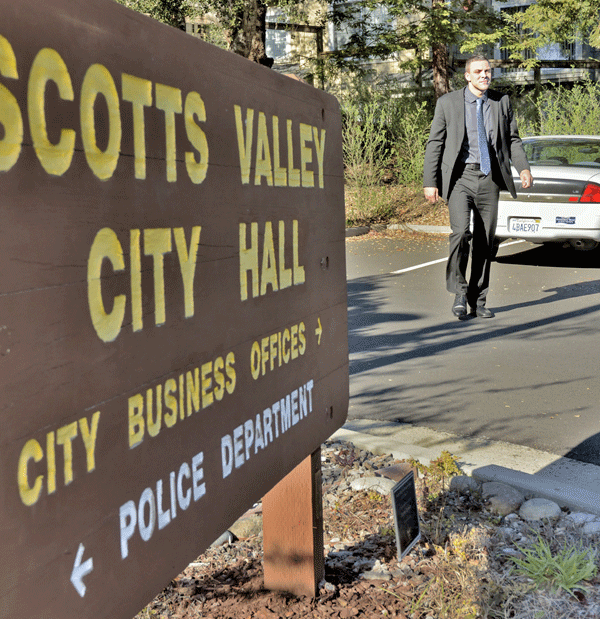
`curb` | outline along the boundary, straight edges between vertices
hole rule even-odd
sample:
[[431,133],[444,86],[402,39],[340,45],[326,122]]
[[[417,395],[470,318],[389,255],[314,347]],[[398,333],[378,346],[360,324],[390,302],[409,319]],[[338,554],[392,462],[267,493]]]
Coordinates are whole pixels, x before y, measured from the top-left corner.
[[563,507],[567,507],[573,511],[579,511],[600,515],[600,467],[514,444],[470,437],[462,437],[421,427],[390,422],[380,422],[364,419],[350,420],[332,435],[331,439],[346,441],[377,455],[391,454],[398,460],[415,459],[427,466],[444,451],[448,451],[457,458],[459,466],[465,474],[483,482],[498,481],[519,489],[524,493],[551,500]]
[[402,230],[410,232],[419,232],[431,234],[450,234],[452,229],[448,226],[428,225],[396,224],[384,225],[376,224],[372,226],[365,226],[346,228],[346,237],[360,236],[368,233],[372,230],[381,231],[386,229],[393,230]]

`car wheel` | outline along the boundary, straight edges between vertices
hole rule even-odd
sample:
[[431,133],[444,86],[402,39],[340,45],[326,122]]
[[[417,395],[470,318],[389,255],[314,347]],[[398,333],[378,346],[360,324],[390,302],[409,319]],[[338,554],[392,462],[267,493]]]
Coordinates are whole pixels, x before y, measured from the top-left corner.
[[581,251],[589,251],[594,249],[598,246],[598,242],[591,239],[575,239],[570,241],[570,245],[575,249]]

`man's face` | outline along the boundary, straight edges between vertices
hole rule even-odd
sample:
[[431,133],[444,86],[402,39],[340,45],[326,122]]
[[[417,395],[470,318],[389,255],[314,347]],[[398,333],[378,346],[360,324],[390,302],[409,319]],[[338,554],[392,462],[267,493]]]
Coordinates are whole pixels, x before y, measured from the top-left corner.
[[473,61],[470,65],[469,70],[465,73],[465,77],[468,83],[468,87],[473,94],[478,97],[482,96],[484,92],[488,89],[491,81],[491,68],[488,61],[483,60],[479,61]]

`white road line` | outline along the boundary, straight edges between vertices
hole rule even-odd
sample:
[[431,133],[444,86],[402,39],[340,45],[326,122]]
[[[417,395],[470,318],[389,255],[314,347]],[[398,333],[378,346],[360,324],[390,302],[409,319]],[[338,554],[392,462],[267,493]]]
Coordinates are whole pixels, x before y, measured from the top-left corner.
[[424,263],[403,269],[397,270],[390,273],[391,274],[400,274],[414,270],[422,268],[443,262],[447,262],[447,258],[444,258],[436,260],[430,262]]
[[[436,260],[416,265],[402,269],[391,272],[390,274],[400,274],[415,270],[437,264],[447,262],[447,258],[444,258]],[[511,245],[524,242],[524,240],[516,240],[507,243],[503,243],[500,247],[507,247]]]

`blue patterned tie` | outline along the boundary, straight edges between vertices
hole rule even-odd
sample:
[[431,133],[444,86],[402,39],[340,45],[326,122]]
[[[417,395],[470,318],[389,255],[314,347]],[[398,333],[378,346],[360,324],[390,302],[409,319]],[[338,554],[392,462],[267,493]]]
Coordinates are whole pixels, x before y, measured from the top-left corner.
[[489,152],[488,148],[487,137],[485,129],[483,113],[483,98],[479,98],[477,101],[477,117],[478,139],[480,155],[480,169],[482,173],[486,175],[490,173],[491,169]]

